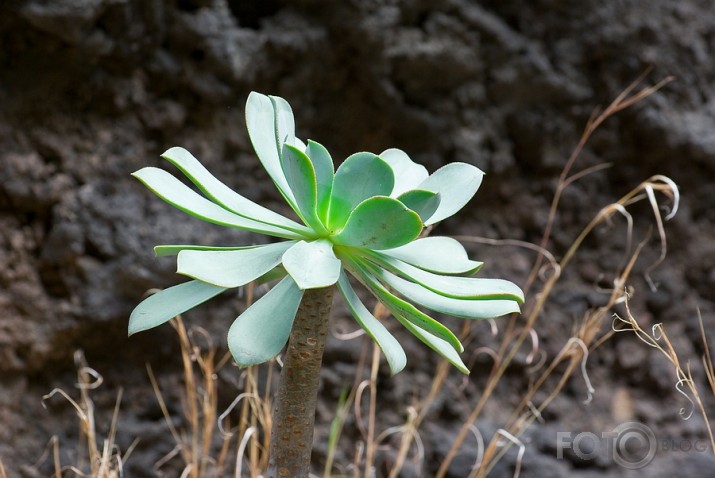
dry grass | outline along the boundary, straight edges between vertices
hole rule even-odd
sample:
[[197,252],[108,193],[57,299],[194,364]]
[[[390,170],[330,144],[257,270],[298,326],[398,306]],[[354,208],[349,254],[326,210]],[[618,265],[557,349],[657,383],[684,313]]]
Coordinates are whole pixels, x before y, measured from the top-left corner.
[[56,436],[52,437],[46,456],[51,453],[55,478],[61,478],[67,471],[79,476],[90,476],[94,478],[117,478],[123,476],[123,463],[130,455],[137,443],[136,440],[123,455],[115,444],[115,440],[122,389],[118,393],[108,434],[103,440],[100,447],[95,418],[95,411],[94,404],[91,398],[91,392],[101,386],[103,382],[102,376],[88,365],[81,351],[76,351],[75,356],[75,364],[77,368],[77,382],[76,386],[80,392],[79,400],[74,399],[62,389],[56,388],[43,397],[43,403],[57,395],[61,396],[71,404],[75,410],[79,419],[81,440],[76,451],[77,457],[74,463],[70,465],[62,465],[60,457],[60,441]]
[[[644,343],[662,353],[673,366],[677,377],[675,385],[676,391],[686,398],[691,405],[691,410],[681,409],[680,414],[686,419],[690,418],[696,407],[700,412],[704,421],[710,442],[711,449],[715,454],[715,441],[709,415],[703,404],[703,394],[693,378],[689,360],[683,365],[682,360],[678,352],[674,347],[666,332],[664,324],[655,324],[652,328],[650,334],[643,330],[632,313],[626,299],[625,306],[625,319],[615,314],[613,330],[617,332],[632,332]],[[698,318],[704,351],[700,360],[710,388],[708,392],[715,398],[715,376],[713,360],[710,354],[710,350],[701,315],[698,310]],[[684,390],[684,385],[690,393]]]
[[[241,392],[226,410],[220,411],[218,403],[218,371],[230,361],[230,353],[218,357],[216,348],[207,332],[199,327],[187,330],[181,318],[177,317],[172,322],[179,339],[183,366],[184,388],[180,397],[183,413],[183,426],[177,429],[165,403],[162,393],[151,367],[147,366],[149,377],[169,430],[176,444],[175,448],[155,465],[158,471],[179,455],[184,465],[181,476],[189,478],[205,478],[229,476],[259,478],[267,465],[271,423],[271,377],[275,362],[265,365],[268,375],[265,388],[261,390],[259,386],[257,366],[239,371],[243,388]],[[247,297],[248,305],[252,302],[253,286],[249,286]]]

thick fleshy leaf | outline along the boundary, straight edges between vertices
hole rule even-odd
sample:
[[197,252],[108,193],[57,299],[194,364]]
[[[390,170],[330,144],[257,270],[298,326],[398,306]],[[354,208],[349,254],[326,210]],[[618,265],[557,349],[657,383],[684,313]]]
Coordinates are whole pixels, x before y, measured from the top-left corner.
[[487,319],[520,312],[519,304],[513,300],[481,300],[459,299],[444,296],[436,293],[418,284],[405,280],[377,266],[371,268],[377,278],[409,300],[435,311],[458,317],[469,319]]
[[310,159],[307,155],[292,145],[285,144],[281,161],[284,174],[294,196],[297,208],[296,212],[306,224],[319,234],[325,234],[327,231],[318,216],[317,209],[317,188],[316,175]]
[[434,213],[437,209],[440,203],[440,194],[431,191],[421,190],[410,190],[398,196],[397,199],[410,209],[418,214],[423,222],[427,221]]
[[[270,95],[269,98],[273,104],[275,115],[276,141],[277,140],[279,154],[282,150],[282,146],[286,143],[293,145],[296,143],[295,131],[295,125],[294,116],[290,104],[284,99],[280,97]],[[298,143],[303,143],[299,139]]]
[[392,197],[396,197],[409,190],[414,189],[429,176],[426,168],[420,164],[414,163],[406,153],[399,149],[393,148],[382,152],[379,156],[390,165],[395,177],[395,182],[394,187],[390,195]]
[[406,320],[404,318],[396,317],[401,323],[406,328],[421,341],[448,361],[464,374],[469,374],[470,372],[455,349],[446,341],[434,335]]
[[401,317],[415,325],[448,342],[460,353],[464,350],[462,345],[458,338],[445,326],[416,308],[411,304],[397,297],[389,292],[374,276],[371,271],[356,258],[347,255],[345,259],[354,275],[373,293],[394,316]]
[[287,342],[303,293],[290,277],[285,277],[282,281],[242,313],[232,324],[228,333],[228,346],[235,360],[239,365],[244,367],[263,363],[278,355]]
[[328,225],[331,230],[336,231],[341,229],[345,224],[352,210],[363,201],[374,196],[389,196],[393,188],[395,177],[391,168],[387,163],[374,154],[365,152],[361,152],[349,156],[339,167],[335,173],[328,217]]
[[387,360],[392,376],[398,373],[405,367],[407,359],[404,351],[399,343],[378,319],[374,317],[366,307],[362,303],[352,287],[345,272],[341,272],[340,278],[338,282],[338,287],[346,303],[354,318],[371,338],[376,342],[383,352]]
[[320,144],[309,139],[307,148],[305,150],[313,165],[316,177],[317,185],[317,205],[318,215],[323,224],[327,224],[327,219],[333,185],[334,173],[334,165],[331,157],[327,149]]
[[295,241],[286,241],[278,243],[260,246],[248,249],[229,251],[211,251],[189,250],[182,251],[178,254],[177,263],[177,273],[185,275],[218,286],[227,288],[242,286],[262,276],[280,264],[284,252],[294,245]]
[[282,261],[284,267],[301,289],[311,289],[331,286],[337,282],[341,271],[341,263],[333,252],[332,243],[325,239],[310,242],[300,241],[294,245],[283,254]]
[[159,257],[175,255],[179,254],[182,250],[207,251],[230,251],[252,249],[259,246],[258,245],[229,247],[213,246],[189,245],[158,245],[154,247],[155,256]]
[[378,252],[366,251],[367,255],[376,262],[384,267],[413,281],[443,296],[463,299],[486,300],[493,300],[500,299],[520,302],[524,301],[523,291],[513,283],[507,280],[450,276],[444,276],[425,271],[399,260],[388,257]]
[[204,193],[210,199],[232,212],[256,221],[279,226],[298,233],[309,233],[310,231],[304,226],[295,222],[249,200],[231,189],[215,177],[188,151],[180,147],[174,147],[165,152],[162,157],[172,163]]
[[368,199],[359,204],[351,213],[342,231],[332,238],[336,243],[340,244],[377,250],[394,248],[409,243],[418,237],[422,230],[422,222],[418,214],[404,206],[401,202],[395,199],[383,196],[376,196]]
[[163,170],[152,167],[145,167],[131,174],[140,180],[149,189],[166,202],[183,211],[195,217],[212,223],[289,239],[304,239],[307,235],[289,231],[281,227],[255,221],[231,212],[201,196],[169,173]]
[[129,319],[128,331],[129,335],[158,326],[210,299],[223,292],[227,288],[218,287],[196,280],[192,280],[160,291],[143,300],[132,312]]
[[250,139],[260,161],[280,192],[291,206],[295,208],[295,201],[282,170],[280,159],[283,143],[289,138],[288,144],[293,144],[294,130],[289,129],[295,124],[291,121],[292,115],[289,107],[276,112],[275,100],[259,93],[251,92],[248,97],[246,105],[246,123]]
[[432,272],[446,274],[472,274],[482,267],[482,262],[470,260],[462,244],[452,238],[441,236],[431,236],[418,239],[403,246],[383,251],[382,254],[398,259],[418,267]]
[[455,162],[446,165],[436,171],[420,184],[416,189],[428,190],[440,193],[441,199],[438,209],[424,224],[431,225],[451,216],[464,207],[477,191],[482,181],[484,173],[474,166],[465,163]]

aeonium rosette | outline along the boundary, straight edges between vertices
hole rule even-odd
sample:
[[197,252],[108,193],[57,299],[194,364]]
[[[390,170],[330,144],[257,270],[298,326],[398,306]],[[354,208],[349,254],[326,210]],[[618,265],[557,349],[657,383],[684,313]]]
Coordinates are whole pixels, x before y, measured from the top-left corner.
[[249,135],[259,159],[280,192],[303,224],[278,214],[243,197],[215,178],[196,158],[183,148],[174,147],[162,154],[198,188],[203,196],[160,168],[146,167],[133,174],[165,202],[199,219],[224,226],[264,234],[283,240],[272,244],[231,247],[215,247],[195,245],[165,245],[154,248],[158,256],[177,254],[177,272],[193,279],[159,292],[142,301],[130,315],[129,334],[155,327],[221,293],[259,279],[280,278],[279,283],[237,317],[228,331],[228,346],[239,366],[259,364],[275,357],[286,344],[305,289],[337,286],[354,318],[382,350],[394,375],[405,367],[406,357],[401,345],[359,299],[347,276],[351,274],[377,298],[400,324],[460,370],[469,373],[459,355],[464,348],[449,329],[413,304],[437,312],[467,319],[483,319],[518,312],[524,293],[514,284],[505,280],[472,277],[483,264],[470,260],[463,246],[453,238],[436,236],[420,238],[423,228],[455,214],[475,195],[484,174],[476,167],[463,163],[450,163],[430,175],[424,166],[414,163],[403,150],[389,149],[379,154],[362,152],[351,155],[335,170],[329,151],[314,140],[305,144],[296,137],[292,109],[284,99],[252,92],[247,100],[246,119]]

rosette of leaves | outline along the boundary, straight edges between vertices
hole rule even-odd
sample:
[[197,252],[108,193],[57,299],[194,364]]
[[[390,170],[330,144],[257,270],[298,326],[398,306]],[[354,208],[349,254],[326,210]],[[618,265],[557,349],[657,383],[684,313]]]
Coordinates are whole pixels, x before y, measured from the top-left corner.
[[159,292],[142,301],[130,315],[129,334],[155,327],[229,289],[240,287],[254,280],[280,279],[277,285],[238,316],[228,331],[228,346],[239,366],[256,365],[276,357],[287,343],[304,291],[336,285],[355,320],[381,348],[394,375],[405,367],[407,357],[398,341],[361,301],[347,276],[352,275],[383,305],[402,326],[464,373],[469,371],[461,359],[462,344],[448,328],[416,306],[464,319],[484,319],[517,312],[524,293],[514,284],[505,280],[472,277],[483,264],[470,259],[461,244],[452,238],[436,236],[419,238],[424,228],[455,214],[475,195],[484,174],[473,165],[452,162],[429,175],[425,167],[412,161],[404,151],[391,148],[379,154],[360,152],[347,157],[336,170],[328,150],[313,140],[305,144],[295,136],[293,111],[284,99],[252,92],[246,104],[246,120],[250,139],[262,164],[278,190],[302,223],[290,219],[255,203],[227,187],[186,150],[175,146],[162,155],[196,186],[200,194],[163,169],[146,167],[133,174],[161,199],[196,218],[219,225],[271,236],[280,240],[266,245],[215,247],[196,245],[165,245],[154,248],[158,256],[177,254],[177,272],[192,279]]

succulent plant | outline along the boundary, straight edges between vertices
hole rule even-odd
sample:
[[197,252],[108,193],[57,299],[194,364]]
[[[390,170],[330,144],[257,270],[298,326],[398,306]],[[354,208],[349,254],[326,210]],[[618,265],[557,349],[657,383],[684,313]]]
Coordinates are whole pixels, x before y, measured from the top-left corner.
[[517,312],[524,293],[514,284],[505,280],[472,277],[483,264],[470,259],[462,245],[451,237],[420,237],[423,229],[457,213],[472,198],[481,184],[483,173],[472,164],[451,163],[430,174],[400,149],[389,149],[379,154],[360,152],[347,157],[336,170],[328,150],[314,140],[305,144],[295,136],[293,111],[284,99],[252,92],[246,104],[246,121],[250,138],[260,160],[282,196],[300,219],[301,224],[255,203],[230,189],[213,175],[187,150],[174,146],[162,155],[192,182],[203,196],[161,168],[146,167],[133,174],[161,199],[196,218],[219,225],[264,234],[281,240],[270,244],[223,247],[192,245],[165,245],[154,248],[158,256],[177,254],[177,272],[192,279],[149,296],[134,309],[129,322],[129,334],[155,327],[221,293],[261,279],[281,278],[277,285],[239,315],[228,331],[228,346],[239,366],[259,364],[277,356],[286,344],[305,290],[337,286],[354,318],[383,351],[393,375],[405,367],[407,357],[398,341],[361,301],[348,278],[349,273],[375,296],[401,325],[460,370],[469,373],[459,355],[464,350],[459,340],[448,328],[413,305],[417,304],[433,311],[467,319],[484,319]]

